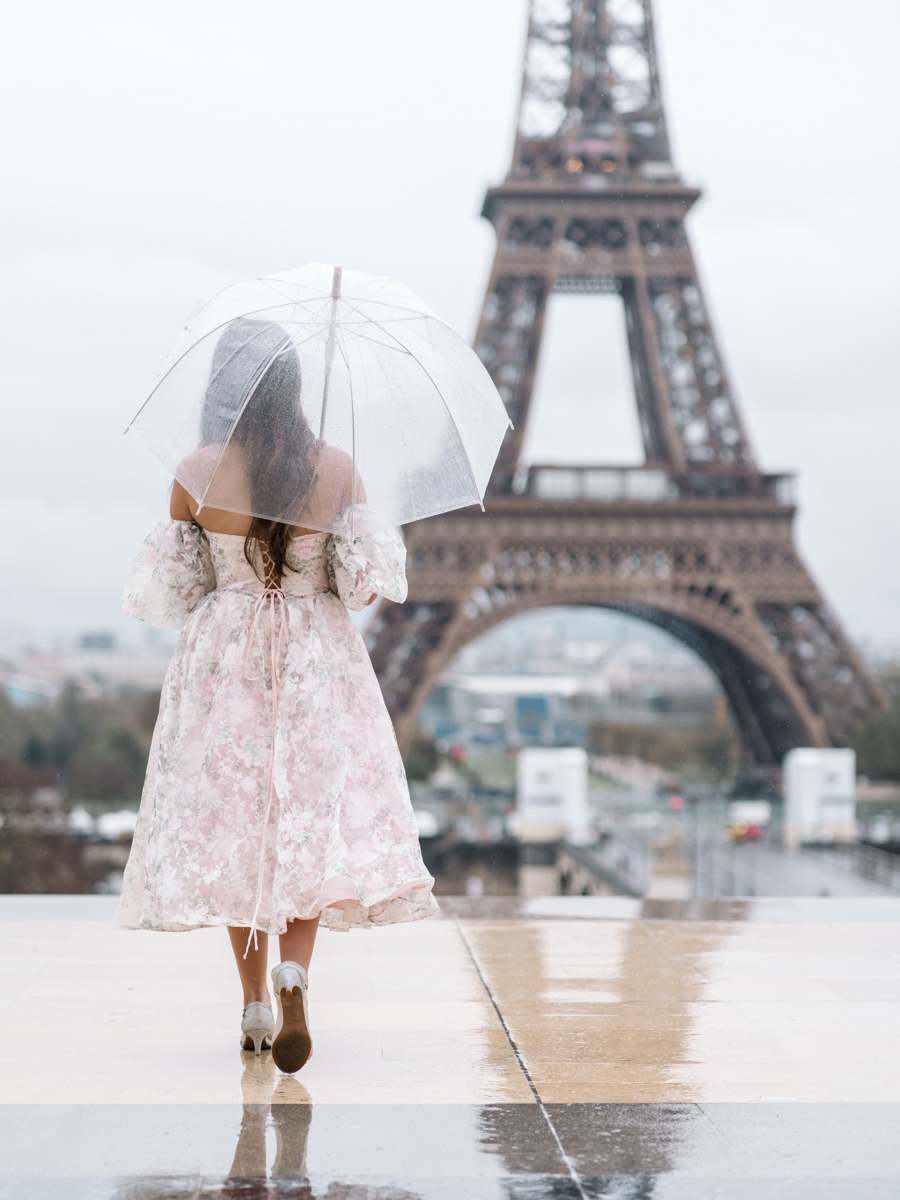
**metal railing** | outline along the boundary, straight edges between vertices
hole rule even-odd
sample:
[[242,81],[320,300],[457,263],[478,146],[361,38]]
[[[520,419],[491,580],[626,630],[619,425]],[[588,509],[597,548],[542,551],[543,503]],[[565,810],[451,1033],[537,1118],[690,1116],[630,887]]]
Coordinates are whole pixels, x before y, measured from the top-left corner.
[[[560,844],[558,861],[564,871],[567,859],[573,874],[586,879],[592,877],[599,885],[598,894],[605,892],[635,897],[645,895],[650,883],[653,858],[648,830],[630,829],[620,825],[613,834],[593,845],[585,846],[564,842]],[[575,888],[575,895],[583,889]]]
[[851,870],[865,879],[884,885],[900,892],[900,855],[860,842],[805,844],[801,848],[804,853],[818,856],[830,862]]

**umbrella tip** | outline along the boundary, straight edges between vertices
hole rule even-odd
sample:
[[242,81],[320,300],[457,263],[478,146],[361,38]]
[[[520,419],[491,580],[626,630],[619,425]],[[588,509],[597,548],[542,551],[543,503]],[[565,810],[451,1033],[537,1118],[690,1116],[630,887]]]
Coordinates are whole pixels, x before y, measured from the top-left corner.
[[334,299],[340,298],[341,292],[342,266],[335,266],[333,275],[332,290],[331,294]]

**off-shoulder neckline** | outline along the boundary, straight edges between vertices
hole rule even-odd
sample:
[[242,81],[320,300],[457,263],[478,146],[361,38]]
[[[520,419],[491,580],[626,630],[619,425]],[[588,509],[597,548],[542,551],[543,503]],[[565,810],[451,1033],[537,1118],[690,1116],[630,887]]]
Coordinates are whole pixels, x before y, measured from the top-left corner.
[[[247,536],[244,534],[228,534],[211,531],[205,529],[201,526],[200,528],[209,536],[228,538],[238,538],[243,541]],[[328,536],[327,532],[321,531],[313,534],[295,535],[291,538],[291,542],[301,540],[316,539]]]
[[[209,536],[228,538],[239,538],[244,541],[246,534],[229,534],[211,531],[200,525],[195,520],[187,521],[174,518],[169,518],[175,523],[193,525],[200,529]],[[298,535],[294,535],[291,540],[294,541],[325,537],[329,536],[325,530],[310,534]]]

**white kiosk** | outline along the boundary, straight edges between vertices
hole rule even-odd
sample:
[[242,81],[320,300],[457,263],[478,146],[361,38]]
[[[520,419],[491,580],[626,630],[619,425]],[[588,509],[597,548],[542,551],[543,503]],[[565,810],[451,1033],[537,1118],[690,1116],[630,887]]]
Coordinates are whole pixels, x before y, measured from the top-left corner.
[[518,841],[531,843],[559,841],[563,838],[581,843],[592,840],[588,802],[588,755],[582,748],[528,748],[520,751],[517,758],[517,791],[516,834]]
[[851,841],[856,835],[854,791],[856,768],[855,750],[849,749],[796,748],[786,754],[783,766],[784,796],[784,844],[792,850],[805,841]]
[[512,822],[512,831],[520,845],[518,874],[520,895],[528,897],[558,894],[560,880],[556,846],[563,840],[585,844],[592,841],[587,796],[588,760],[585,750],[578,748],[528,748],[520,751],[517,758],[517,808]]

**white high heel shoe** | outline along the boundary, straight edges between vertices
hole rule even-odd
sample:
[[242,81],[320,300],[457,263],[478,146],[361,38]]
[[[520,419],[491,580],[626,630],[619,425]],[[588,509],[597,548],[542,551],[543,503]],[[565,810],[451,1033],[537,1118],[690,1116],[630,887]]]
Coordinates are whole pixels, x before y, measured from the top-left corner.
[[271,1006],[258,1000],[247,1005],[243,1011],[241,1026],[242,1037],[241,1046],[243,1050],[253,1049],[255,1054],[259,1055],[263,1049],[271,1049],[274,1026],[274,1016]]
[[312,1044],[309,1028],[307,997],[308,980],[306,970],[299,963],[289,960],[275,966],[271,972],[279,1013],[272,1048],[273,1061],[281,1071],[291,1074],[299,1070],[308,1060],[312,1052]]

